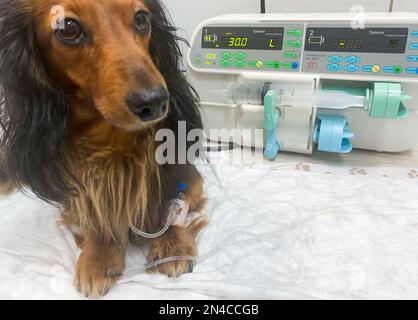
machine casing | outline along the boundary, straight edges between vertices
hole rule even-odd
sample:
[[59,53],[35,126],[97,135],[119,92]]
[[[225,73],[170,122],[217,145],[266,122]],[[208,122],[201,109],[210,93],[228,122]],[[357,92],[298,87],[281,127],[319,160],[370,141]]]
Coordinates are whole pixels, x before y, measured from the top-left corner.
[[[389,152],[400,152],[414,148],[418,143],[418,15],[413,13],[385,13],[363,15],[341,14],[276,14],[226,15],[207,20],[198,26],[193,35],[187,58],[188,64],[188,79],[199,94],[206,131],[210,139],[219,140],[218,132],[213,136],[210,129],[235,129],[234,142],[242,145],[261,148],[265,146],[265,138],[257,139],[241,133],[243,129],[263,129],[264,108],[260,101],[260,105],[231,103],[223,93],[230,83],[267,82],[292,90],[315,93],[325,86],[333,86],[349,88],[368,88],[375,82],[401,83],[403,93],[413,97],[404,104],[410,111],[408,117],[400,119],[373,118],[363,109],[332,110],[316,108],[307,97],[306,106],[278,105],[280,116],[276,139],[282,150],[309,154],[313,152],[315,145],[313,135],[318,116],[327,115],[345,117],[354,135],[352,143],[355,148]],[[216,49],[216,45],[226,46],[233,32],[224,31],[218,34],[207,34],[213,30],[229,30],[253,29],[254,34],[277,28],[272,37],[276,37],[283,28],[283,40],[269,40],[271,45],[280,45],[276,48],[250,49],[236,47]],[[394,52],[361,52],[362,48],[355,48],[357,41],[374,51],[388,50]],[[337,48],[331,51],[336,42],[339,47],[343,41],[349,48]],[[205,31],[208,40],[219,39],[212,44],[205,44]],[[353,38],[344,39],[344,33]],[[401,47],[406,40],[405,50]],[[221,44],[221,34],[225,41]]]

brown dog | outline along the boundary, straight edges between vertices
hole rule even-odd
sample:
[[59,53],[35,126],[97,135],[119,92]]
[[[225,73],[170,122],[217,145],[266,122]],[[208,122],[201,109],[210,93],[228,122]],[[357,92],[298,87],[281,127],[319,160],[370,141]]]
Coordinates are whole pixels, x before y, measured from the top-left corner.
[[[63,208],[63,222],[79,230],[76,237],[82,250],[77,266],[75,281],[77,289],[87,296],[95,297],[106,294],[123,272],[125,252],[133,226],[150,233],[159,231],[166,221],[168,202],[177,195],[177,183],[187,182],[186,197],[193,211],[200,211],[205,203],[201,177],[193,165],[158,165],[155,156],[156,147],[155,134],[159,128],[169,128],[176,132],[178,121],[186,121],[188,130],[202,127],[196,97],[179,69],[180,53],[175,32],[158,0],[6,0],[0,2],[0,82],[3,99],[1,106],[1,124],[4,130],[1,142],[3,167],[13,183],[21,189],[28,188],[41,198]],[[195,237],[207,222],[199,220],[188,226],[173,226],[161,237],[153,241],[148,257],[149,262],[173,256],[197,256]],[[158,265],[155,270],[173,277],[193,270],[193,261],[178,261]],[[54,17],[61,10],[65,18]]]

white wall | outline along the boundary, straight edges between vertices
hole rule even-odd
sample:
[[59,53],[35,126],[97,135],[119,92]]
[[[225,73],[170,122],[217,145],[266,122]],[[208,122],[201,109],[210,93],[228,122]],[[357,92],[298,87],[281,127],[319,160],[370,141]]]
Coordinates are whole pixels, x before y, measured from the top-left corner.
[[[230,13],[251,13],[259,11],[259,0],[212,0],[208,1],[198,0],[161,0],[165,3],[171,14],[177,27],[183,30],[179,33],[186,38],[189,39],[196,26],[203,20],[218,15]],[[356,5],[360,5],[364,7],[366,11],[375,11],[384,12],[389,10],[390,6],[391,0],[266,0],[267,11],[279,13],[288,12],[350,12],[352,7]],[[418,0],[393,0],[393,7],[394,11],[413,11],[418,12]]]

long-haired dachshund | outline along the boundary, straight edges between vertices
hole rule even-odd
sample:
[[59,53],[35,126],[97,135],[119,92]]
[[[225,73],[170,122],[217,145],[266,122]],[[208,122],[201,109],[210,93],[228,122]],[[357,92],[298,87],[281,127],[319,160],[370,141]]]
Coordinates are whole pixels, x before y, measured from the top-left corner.
[[[178,134],[178,121],[186,121],[188,130],[202,127],[197,98],[179,68],[181,56],[175,32],[159,0],[0,0],[0,42],[1,150],[2,169],[15,187],[31,191],[40,198],[63,208],[62,222],[76,231],[75,238],[82,251],[77,264],[75,276],[75,287],[86,296],[95,297],[106,294],[123,272],[126,248],[132,236],[132,227],[151,233],[159,231],[166,222],[169,201],[178,194],[177,184],[182,181],[188,185],[185,195],[192,211],[201,211],[205,202],[201,177],[192,164],[176,165],[158,165],[155,152],[158,145],[155,139],[156,130],[167,128]],[[196,220],[187,226],[173,226],[162,236],[153,241],[147,258],[149,262],[168,257],[197,255],[196,236],[207,222],[203,220]],[[177,261],[159,265],[152,270],[175,277],[193,270],[193,261]],[[62,5],[65,15],[63,28],[54,28],[52,7]]]

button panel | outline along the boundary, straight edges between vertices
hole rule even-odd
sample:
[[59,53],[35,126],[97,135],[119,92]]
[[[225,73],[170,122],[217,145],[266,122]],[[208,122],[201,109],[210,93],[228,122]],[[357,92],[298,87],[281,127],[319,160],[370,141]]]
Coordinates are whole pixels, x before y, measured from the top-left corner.
[[[405,53],[386,53],[362,52],[354,40],[345,40],[345,46],[352,46],[341,49],[338,42],[335,52],[309,49],[309,41],[320,47],[331,48],[329,43],[332,39],[324,34],[324,38],[319,33],[309,38],[307,29],[319,30],[329,25],[329,23],[311,22],[306,23],[294,22],[276,23],[270,22],[264,26],[282,28],[283,41],[271,42],[271,46],[281,46],[281,49],[268,50],[268,46],[262,50],[246,50],[245,47],[225,49],[203,49],[200,43],[194,42],[190,61],[192,65],[198,69],[213,69],[242,71],[247,70],[253,70],[273,72],[297,72],[313,74],[334,74],[350,76],[354,75],[380,77],[413,77],[417,76],[418,60],[418,24],[407,24],[386,22],[372,27],[393,28],[408,28]],[[348,28],[345,22],[335,22],[335,28]],[[244,26],[253,27],[259,27],[259,23],[254,25],[250,23]],[[396,46],[396,42],[391,42],[387,44]],[[240,23],[240,28],[245,23]]]

